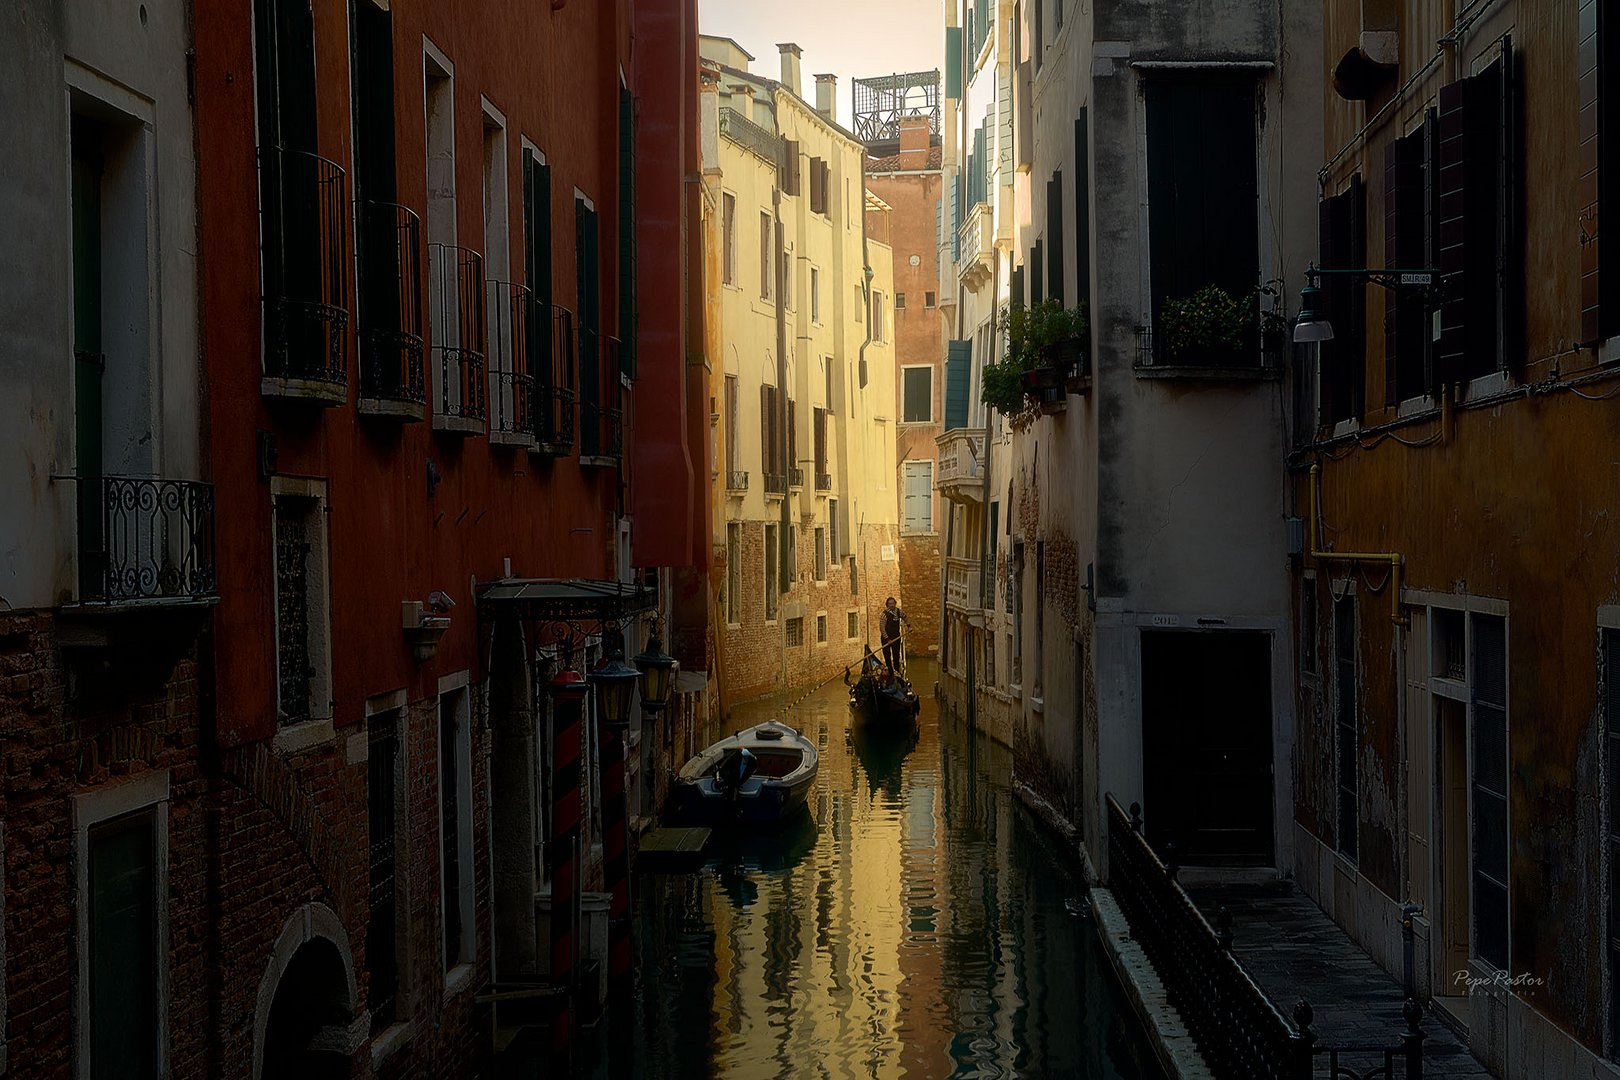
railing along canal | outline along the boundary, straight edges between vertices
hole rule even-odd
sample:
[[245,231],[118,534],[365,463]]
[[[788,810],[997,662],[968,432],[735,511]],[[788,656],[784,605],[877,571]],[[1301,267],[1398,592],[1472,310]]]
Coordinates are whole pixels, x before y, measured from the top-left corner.
[[[1231,918],[1223,906],[1213,928],[1176,878],[1177,866],[1160,858],[1143,836],[1140,806],[1133,803],[1128,816],[1111,794],[1107,797],[1110,886],[1132,930],[1213,1074],[1234,1080],[1310,1080],[1321,1066],[1330,1080],[1423,1080],[1421,1011],[1409,992],[1403,1011],[1406,1027],[1393,1044],[1322,1046],[1310,1026],[1314,1011],[1304,999],[1296,1003],[1291,1024],[1231,952]],[[1396,1062],[1404,1062],[1404,1073],[1396,1073]],[[1369,1062],[1357,1070],[1351,1062]]]

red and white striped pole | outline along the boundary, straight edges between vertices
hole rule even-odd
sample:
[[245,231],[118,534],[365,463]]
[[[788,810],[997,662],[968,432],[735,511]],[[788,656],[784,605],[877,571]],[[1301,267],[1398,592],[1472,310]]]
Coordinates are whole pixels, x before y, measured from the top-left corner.
[[550,682],[553,701],[553,794],[552,834],[547,848],[551,889],[551,948],[550,977],[566,994],[552,1024],[552,1058],[567,1063],[573,1044],[578,976],[576,965],[579,912],[582,904],[582,881],[578,864],[583,810],[582,793],[582,708],[589,686],[578,672],[567,666]]

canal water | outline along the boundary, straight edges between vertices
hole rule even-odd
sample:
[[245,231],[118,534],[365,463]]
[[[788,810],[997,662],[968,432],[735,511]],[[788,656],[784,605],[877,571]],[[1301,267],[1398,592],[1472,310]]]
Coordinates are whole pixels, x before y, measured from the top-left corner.
[[[694,873],[643,875],[638,880],[640,984],[635,1045],[616,1046],[609,1072],[658,1080],[693,1077],[1037,1077],[1132,1080],[1162,1076],[1100,950],[1076,871],[1011,794],[1009,753],[1001,746],[937,716],[932,663],[914,662],[911,675],[924,701],[916,742],[852,742],[845,689],[836,682],[796,705],[784,718],[816,740],[822,759],[805,818],[771,836],[712,842],[707,863]],[[785,697],[734,709],[732,730],[784,714]]]

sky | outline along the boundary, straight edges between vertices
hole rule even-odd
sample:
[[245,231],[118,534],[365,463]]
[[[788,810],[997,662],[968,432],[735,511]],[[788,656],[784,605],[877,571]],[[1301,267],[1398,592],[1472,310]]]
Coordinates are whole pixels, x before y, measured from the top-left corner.
[[838,76],[837,117],[846,127],[851,125],[852,79],[940,68],[943,63],[943,0],[699,0],[699,32],[733,39],[756,58],[750,68],[758,76],[780,78],[779,42],[795,42],[803,48],[801,94],[813,104],[815,97],[815,74],[831,72]]

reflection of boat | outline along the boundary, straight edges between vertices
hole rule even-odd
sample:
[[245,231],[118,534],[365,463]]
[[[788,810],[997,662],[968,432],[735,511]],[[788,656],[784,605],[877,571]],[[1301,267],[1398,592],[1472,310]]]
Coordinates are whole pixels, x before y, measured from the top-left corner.
[[857,723],[896,725],[905,728],[914,728],[921,703],[909,682],[904,676],[881,665],[872,663],[869,656],[861,675],[850,687],[850,706],[855,710]]
[[761,824],[779,821],[803,806],[818,769],[818,752],[812,741],[787,725],[773,719],[743,730],[706,748],[680,770],[673,792],[675,815],[683,821],[696,824]]
[[786,872],[797,866],[814,847],[818,837],[816,821],[808,807],[802,807],[787,814],[776,827],[760,830],[728,830],[718,833],[706,853],[705,866],[717,872],[721,877],[736,872],[772,874]]
[[893,796],[898,796],[901,786],[904,760],[918,744],[920,735],[917,725],[866,725],[851,728],[849,737],[857,758],[865,771],[873,791],[882,790]]

